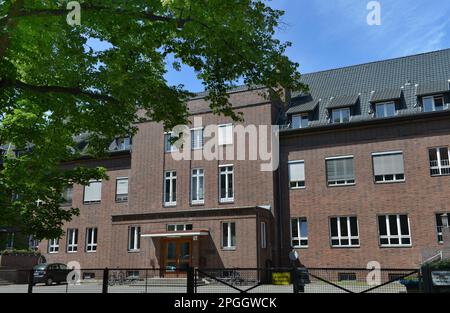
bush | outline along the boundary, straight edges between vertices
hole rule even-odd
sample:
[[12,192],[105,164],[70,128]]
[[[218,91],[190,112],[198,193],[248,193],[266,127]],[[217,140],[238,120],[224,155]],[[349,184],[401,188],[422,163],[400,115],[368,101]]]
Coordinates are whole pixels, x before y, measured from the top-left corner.
[[20,249],[15,249],[11,250],[5,250],[0,252],[0,255],[15,255],[34,256],[40,256],[41,254],[41,252],[40,251],[36,251],[24,249],[18,250]]
[[434,262],[427,264],[428,267],[433,270],[446,269],[450,269],[450,259],[446,259],[448,260],[445,260]]

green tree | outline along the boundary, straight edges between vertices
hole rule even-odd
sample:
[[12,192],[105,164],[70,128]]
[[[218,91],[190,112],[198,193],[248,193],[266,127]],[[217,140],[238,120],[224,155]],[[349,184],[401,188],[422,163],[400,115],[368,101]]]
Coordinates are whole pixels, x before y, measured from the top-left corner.
[[[72,184],[85,184],[91,179],[106,178],[105,169],[69,168],[61,167],[61,162],[79,157],[74,136],[80,134],[89,134],[89,155],[101,156],[113,138],[136,133],[135,122],[142,118],[164,123],[167,129],[186,121],[188,116],[186,101],[191,94],[181,86],[172,86],[163,78],[169,65],[179,69],[179,62],[195,69],[198,78],[202,80],[213,112],[241,119],[240,115],[231,109],[226,92],[240,78],[248,86],[262,85],[270,89],[273,97],[279,95],[283,88],[300,90],[303,86],[299,81],[298,65],[285,57],[285,50],[290,45],[274,38],[275,31],[283,12],[271,8],[263,1],[251,0],[122,0],[81,1],[81,25],[70,25],[67,21],[67,0],[0,0],[0,143],[28,152],[15,157],[10,151],[4,156],[0,176],[0,225],[21,225],[23,230],[40,238],[59,237],[62,233],[62,225],[78,212],[76,208],[60,209],[62,190]],[[103,42],[105,49],[92,49],[92,41]],[[173,55],[177,61],[171,65],[166,62],[168,55]],[[39,205],[35,204],[37,199],[44,201]]]

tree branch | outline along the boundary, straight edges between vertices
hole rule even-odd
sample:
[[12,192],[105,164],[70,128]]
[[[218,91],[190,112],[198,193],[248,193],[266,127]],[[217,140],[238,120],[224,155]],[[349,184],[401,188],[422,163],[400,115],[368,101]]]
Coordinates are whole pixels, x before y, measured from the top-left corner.
[[95,100],[99,100],[113,102],[118,102],[118,100],[110,96],[98,93],[85,91],[80,88],[76,87],[47,86],[42,86],[32,85],[21,81],[5,80],[0,80],[0,89],[5,88],[16,88],[30,91],[38,93],[58,93],[76,96],[85,96],[91,98]]
[[[107,7],[102,6],[86,5],[81,4],[81,11],[103,11],[109,13],[115,14],[119,14],[133,16],[137,18],[141,18],[153,21],[172,22],[176,22],[178,27],[183,27],[185,23],[192,21],[190,18],[173,18],[175,17],[157,15],[151,12],[137,12],[118,8],[118,9]],[[22,10],[16,15],[20,17],[31,16],[55,16],[66,15],[69,11],[65,9],[33,9],[31,10]]]

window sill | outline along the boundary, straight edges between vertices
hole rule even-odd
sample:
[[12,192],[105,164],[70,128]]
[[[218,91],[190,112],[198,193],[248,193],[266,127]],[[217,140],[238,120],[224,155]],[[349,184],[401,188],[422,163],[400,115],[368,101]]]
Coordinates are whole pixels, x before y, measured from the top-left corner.
[[128,203],[128,200],[115,200],[115,203]]
[[58,254],[60,252],[58,251],[56,252],[48,252],[48,254]]
[[83,205],[90,205],[101,204],[101,201],[94,201],[90,202],[83,202]]
[[307,249],[310,247],[308,246],[293,246],[293,249]]
[[356,186],[356,183],[350,183],[352,184],[347,184],[335,185],[331,185],[327,184],[327,187],[333,188],[344,187]]
[[394,181],[387,181],[375,182],[377,181],[373,182],[377,185],[395,184],[401,183],[405,183],[407,181],[405,180],[396,180]]
[[96,253],[98,251],[86,251],[86,253]]
[[164,207],[176,207],[177,204],[175,203],[164,203]]
[[386,245],[380,245],[379,247],[383,249],[390,248],[398,249],[401,248],[411,248],[414,246],[410,245],[388,245],[390,246]]
[[432,177],[444,177],[442,176],[446,177],[444,176],[450,176],[450,174],[437,174],[435,175],[429,175]]
[[65,253],[72,254],[76,253],[79,251],[68,251]]
[[302,190],[306,189],[306,186],[302,186],[304,187],[289,187],[290,190]]
[[204,200],[203,202],[191,202],[191,206],[204,206],[205,204]]
[[360,248],[360,245],[355,245],[351,246],[331,246],[332,249],[356,249]]
[[224,251],[236,251],[236,247],[228,247],[230,248],[226,247],[222,247],[221,250]]
[[139,250],[128,250],[128,253],[138,253],[141,251]]

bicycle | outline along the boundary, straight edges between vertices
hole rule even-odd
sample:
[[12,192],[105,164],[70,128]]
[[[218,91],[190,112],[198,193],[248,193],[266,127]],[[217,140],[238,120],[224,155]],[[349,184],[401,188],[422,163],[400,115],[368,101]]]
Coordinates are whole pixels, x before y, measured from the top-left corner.
[[110,276],[109,275],[108,282],[109,286],[119,285],[123,285],[125,282],[125,274],[121,271],[113,271]]

